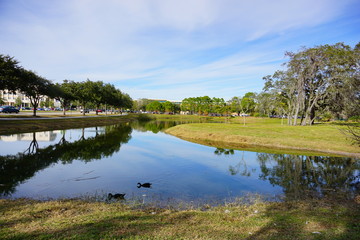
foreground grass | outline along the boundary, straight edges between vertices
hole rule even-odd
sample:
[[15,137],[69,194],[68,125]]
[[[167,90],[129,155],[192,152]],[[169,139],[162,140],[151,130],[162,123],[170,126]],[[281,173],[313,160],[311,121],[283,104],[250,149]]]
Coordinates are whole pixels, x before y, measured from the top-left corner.
[[[64,118],[63,115],[50,115],[38,117],[37,119],[32,119],[32,116],[28,116],[30,119],[22,120],[0,120],[0,134],[4,135],[7,134],[11,134],[27,132],[38,131],[47,131],[56,129],[57,130],[75,128],[85,127],[102,126],[111,124],[115,124],[125,122],[129,122],[138,119],[140,115],[132,114],[127,115],[107,115],[109,116],[101,115],[98,116],[94,115],[87,115],[87,117],[82,117],[79,115],[68,115]],[[61,119],[53,119],[61,116]],[[72,118],[74,117],[80,117],[78,118]]]
[[256,202],[250,205],[240,204],[228,205],[212,208],[183,210],[146,208],[136,209],[120,203],[88,202],[77,200],[72,200],[41,202],[23,199],[21,200],[0,200],[0,239],[357,239],[360,235],[360,208],[359,203],[346,201],[339,204],[333,201],[319,200],[288,202]]
[[311,126],[295,126],[281,125],[281,119],[253,118],[247,118],[244,126],[242,117],[234,119],[218,119],[225,123],[195,123],[176,126],[165,131],[173,135],[186,140],[214,146],[221,146],[225,148],[245,149],[257,151],[274,152],[281,152],[288,151],[295,153],[305,152],[309,154],[316,154],[323,153],[333,155],[344,155],[360,157],[360,149],[357,145],[352,145],[349,139],[340,130],[344,126],[332,124],[318,124]]

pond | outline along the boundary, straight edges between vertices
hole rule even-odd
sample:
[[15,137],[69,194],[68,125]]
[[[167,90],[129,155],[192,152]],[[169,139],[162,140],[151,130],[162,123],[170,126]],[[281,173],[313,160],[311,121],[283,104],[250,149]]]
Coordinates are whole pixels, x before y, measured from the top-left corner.
[[[283,154],[274,154],[217,148],[191,143],[166,134],[161,130],[175,125],[175,122],[135,122],[125,124],[79,129],[61,130],[0,136],[0,198],[29,198],[38,199],[83,198],[106,199],[109,193],[119,193],[126,194],[124,198],[128,201],[156,202],[162,204],[177,202],[223,203],[232,201],[237,198],[255,194],[259,194],[269,199],[294,199],[308,197],[320,197],[331,194],[340,194],[350,198],[360,193],[360,159],[345,157],[307,156]],[[137,184],[151,183],[150,187]]]

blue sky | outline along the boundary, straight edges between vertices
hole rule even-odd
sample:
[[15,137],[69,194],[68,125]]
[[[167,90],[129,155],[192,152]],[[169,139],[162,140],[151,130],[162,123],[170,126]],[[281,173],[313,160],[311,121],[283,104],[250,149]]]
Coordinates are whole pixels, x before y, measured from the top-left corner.
[[228,100],[234,96],[242,96],[248,91],[261,92],[263,85],[262,77],[273,73],[282,68],[281,64],[287,60],[284,56],[285,51],[297,51],[303,46],[309,47],[340,42],[353,46],[360,41],[360,0],[223,0],[28,0],[0,0],[0,53],[14,56],[24,68],[36,71],[40,75],[54,82],[61,82],[65,79],[83,81],[88,78],[94,81],[100,80],[112,84],[135,99],[142,98],[153,98],[175,100],[199,96],[221,97]]

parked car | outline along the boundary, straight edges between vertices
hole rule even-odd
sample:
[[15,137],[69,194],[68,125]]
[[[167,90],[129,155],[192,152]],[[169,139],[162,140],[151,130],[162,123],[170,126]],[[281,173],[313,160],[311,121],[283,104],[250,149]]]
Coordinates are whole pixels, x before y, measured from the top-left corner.
[[3,113],[19,113],[19,110],[13,106],[1,106],[0,108],[0,112]]
[[80,111],[82,114],[85,110],[85,113],[89,113],[89,109],[81,109]]
[[101,113],[104,111],[101,109],[97,109],[96,112]]

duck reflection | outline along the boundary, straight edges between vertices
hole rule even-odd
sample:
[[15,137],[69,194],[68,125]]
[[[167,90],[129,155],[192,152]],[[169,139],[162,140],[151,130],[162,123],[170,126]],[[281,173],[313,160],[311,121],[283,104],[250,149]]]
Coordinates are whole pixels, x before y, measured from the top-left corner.
[[151,188],[152,183],[145,183],[141,184],[140,182],[138,183],[137,184],[137,188],[142,188],[140,187],[147,188]]
[[113,200],[111,199],[120,200],[125,200],[125,195],[127,194],[123,193],[118,193],[114,194],[110,193],[108,195],[108,200]]

